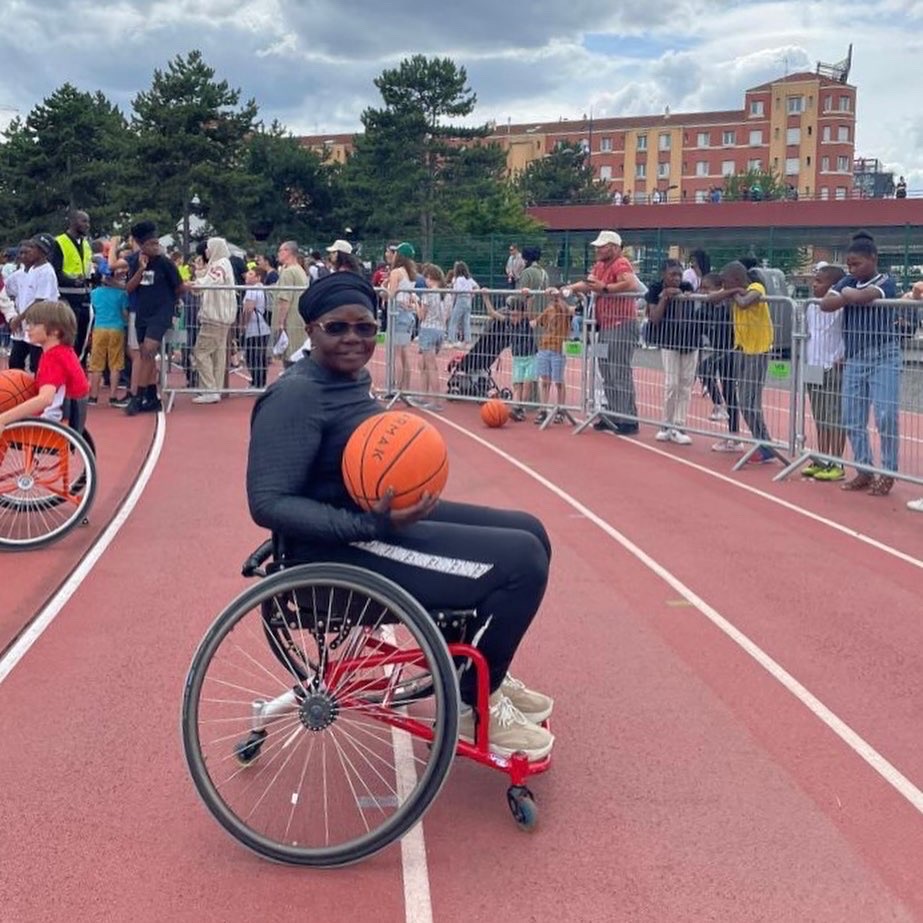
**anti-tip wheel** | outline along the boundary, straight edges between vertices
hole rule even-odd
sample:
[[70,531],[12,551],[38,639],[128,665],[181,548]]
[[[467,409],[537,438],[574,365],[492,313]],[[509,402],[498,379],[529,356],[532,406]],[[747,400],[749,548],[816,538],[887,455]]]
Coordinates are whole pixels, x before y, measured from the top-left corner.
[[538,810],[531,791],[524,786],[511,786],[507,793],[507,801],[514,819],[520,828],[527,831],[534,829],[538,819]]

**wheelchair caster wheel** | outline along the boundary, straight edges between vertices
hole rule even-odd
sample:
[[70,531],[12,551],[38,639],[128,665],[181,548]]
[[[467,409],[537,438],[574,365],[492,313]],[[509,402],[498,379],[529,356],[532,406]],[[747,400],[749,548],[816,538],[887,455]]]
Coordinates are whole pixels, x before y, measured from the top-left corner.
[[234,751],[237,762],[243,766],[250,765],[259,755],[264,741],[267,735],[266,730],[256,730],[250,732],[247,738],[235,745]]
[[536,825],[538,818],[538,811],[531,791],[524,786],[511,786],[507,792],[507,801],[514,819],[519,827],[524,830],[532,830]]

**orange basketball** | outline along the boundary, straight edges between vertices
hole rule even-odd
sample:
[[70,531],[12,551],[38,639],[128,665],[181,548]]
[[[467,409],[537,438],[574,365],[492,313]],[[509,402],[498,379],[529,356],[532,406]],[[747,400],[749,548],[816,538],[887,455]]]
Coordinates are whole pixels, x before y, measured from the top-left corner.
[[491,428],[497,428],[503,426],[508,420],[510,416],[510,412],[508,406],[502,401],[498,399],[491,399],[481,405],[480,412],[481,418],[485,425]]
[[24,371],[16,369],[0,371],[0,413],[4,412],[31,398],[36,396],[38,392],[32,375]]
[[438,430],[419,416],[403,411],[389,411],[369,418],[356,428],[346,445],[342,458],[342,473],[347,490],[359,506],[369,511],[390,487],[394,492],[391,505],[394,510],[415,505],[425,492],[435,497],[444,489],[448,475],[448,455],[445,443]]

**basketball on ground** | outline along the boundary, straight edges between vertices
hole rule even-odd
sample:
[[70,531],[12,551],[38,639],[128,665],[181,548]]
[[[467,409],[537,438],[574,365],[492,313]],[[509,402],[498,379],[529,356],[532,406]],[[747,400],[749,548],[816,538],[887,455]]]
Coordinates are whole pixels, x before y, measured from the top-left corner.
[[492,399],[482,404],[480,410],[481,418],[485,425],[491,428],[497,428],[503,426],[508,420],[510,416],[510,412],[506,403],[498,399]]
[[368,511],[392,488],[393,494],[391,505],[392,509],[402,509],[418,503],[425,492],[437,498],[446,484],[448,473],[448,454],[444,439],[435,427],[417,415],[402,411],[389,411],[369,418],[357,427],[348,441],[342,456],[342,473],[347,490],[360,507]]
[[37,391],[33,375],[18,369],[0,370],[0,414],[37,395]]

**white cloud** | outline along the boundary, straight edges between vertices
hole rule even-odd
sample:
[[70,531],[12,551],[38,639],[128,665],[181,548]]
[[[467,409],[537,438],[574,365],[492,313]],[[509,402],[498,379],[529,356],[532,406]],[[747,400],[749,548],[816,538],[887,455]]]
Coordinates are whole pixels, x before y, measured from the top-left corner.
[[[84,89],[99,90],[127,109],[134,94],[148,86],[154,68],[163,68],[172,57],[198,47],[223,79],[258,101],[265,121],[278,118],[295,132],[340,132],[358,129],[361,109],[378,101],[372,79],[408,53],[443,54],[465,65],[479,100],[476,121],[519,122],[578,118],[589,110],[610,116],[742,107],[744,89],[794,70],[813,69],[816,60],[836,61],[845,55],[848,42],[855,37],[857,48],[851,81],[859,87],[857,154],[879,157],[923,192],[923,125],[914,90],[923,48],[923,3],[904,0],[842,0],[833,10],[828,0],[757,0],[743,4],[727,0],[623,0],[618,5],[604,0],[536,0],[527,7],[484,0],[440,6],[438,14],[421,16],[369,0],[353,0],[348,5],[324,0],[116,0],[108,4],[61,0],[54,16],[69,28],[49,31],[46,12],[21,0],[8,0],[8,19],[16,23],[16,41],[7,43],[0,83],[0,106],[14,106],[23,114],[67,79]],[[0,127],[11,114],[0,108]]]

